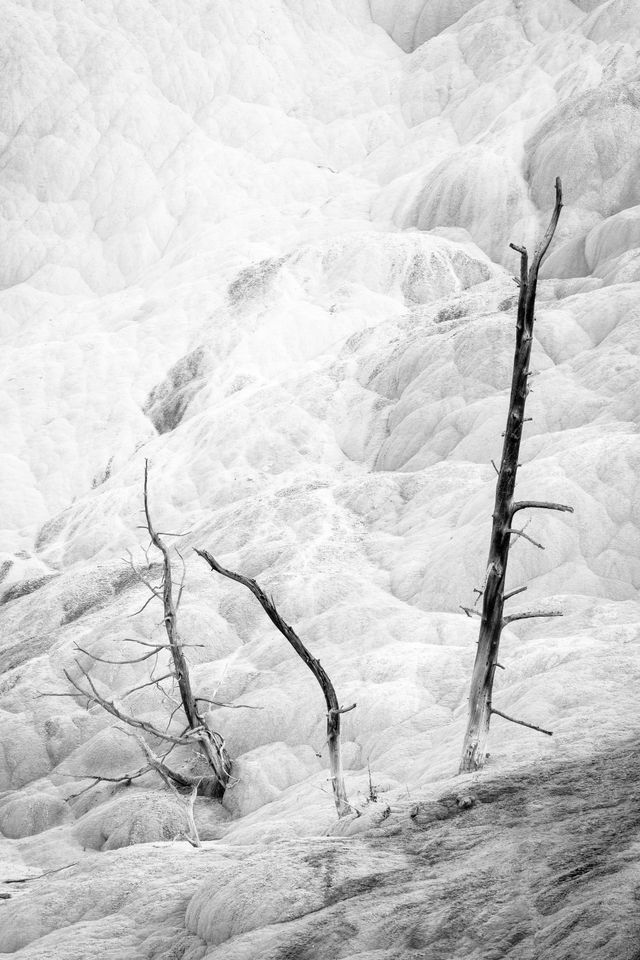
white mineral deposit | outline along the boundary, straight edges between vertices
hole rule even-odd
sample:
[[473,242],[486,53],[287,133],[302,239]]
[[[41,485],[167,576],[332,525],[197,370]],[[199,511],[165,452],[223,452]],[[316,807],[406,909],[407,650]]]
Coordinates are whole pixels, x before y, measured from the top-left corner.
[[[638,960],[640,875],[640,0],[0,0],[0,958],[43,960]],[[507,577],[508,611],[555,610],[564,616],[515,620],[504,627],[493,692],[493,715],[486,764],[459,775],[514,355],[521,244],[532,253],[553,214],[555,178],[562,180],[564,208],[541,269],[517,497],[570,504],[574,512],[531,511],[512,538]],[[195,549],[207,552],[227,573],[219,574]],[[196,707],[185,712],[185,676]]]

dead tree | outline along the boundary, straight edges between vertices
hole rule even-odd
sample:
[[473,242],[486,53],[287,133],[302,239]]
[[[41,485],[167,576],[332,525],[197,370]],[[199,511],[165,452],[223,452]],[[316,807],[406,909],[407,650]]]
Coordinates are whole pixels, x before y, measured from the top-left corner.
[[206,561],[212,570],[247,587],[259,602],[270,620],[290,644],[312,673],[321,687],[325,699],[327,710],[326,730],[330,767],[330,774],[337,813],[340,818],[356,810],[348,802],[345,786],[341,755],[341,715],[354,709],[355,703],[347,707],[340,707],[334,687],[328,675],[320,662],[312,656],[291,626],[286,623],[278,612],[272,599],[265,594],[256,581],[223,568],[207,550],[196,549],[196,553]]
[[[76,659],[76,666],[82,678],[76,680],[67,669],[64,674],[75,691],[71,696],[82,695],[90,703],[95,703],[126,726],[133,729],[148,763],[137,772],[118,778],[91,777],[95,781],[91,786],[103,780],[127,782],[153,770],[169,785],[189,790],[191,794],[221,799],[230,777],[231,762],[220,734],[212,730],[203,716],[199,703],[211,702],[194,695],[184,650],[186,646],[179,634],[177,615],[183,591],[185,568],[175,600],[171,556],[168,548],[152,522],[148,498],[148,464],[146,460],[144,478],[144,498],[145,526],[152,544],[162,556],[162,572],[159,584],[155,585],[143,572],[132,565],[137,576],[152,593],[147,603],[156,597],[163,605],[163,624],[168,643],[154,643],[125,638],[148,649],[139,657],[115,660],[100,657],[77,645],[77,649],[94,661],[115,664],[131,664],[154,658],[167,651],[171,664],[167,672],[127,691],[121,700],[143,687],[154,686],[167,698],[172,699],[162,684],[168,681],[177,689],[178,697],[165,731],[147,721],[134,717],[117,704],[100,693],[88,671]],[[189,746],[195,753],[204,769],[194,774],[177,770],[167,764],[166,757],[177,746]],[[183,713],[186,725],[178,736],[168,732],[171,721],[178,710]],[[165,745],[165,754],[157,758],[143,734]]]
[[[484,764],[491,715],[496,715],[549,735],[549,731],[506,715],[492,706],[492,692],[495,670],[501,666],[497,661],[502,628],[513,621],[535,617],[561,616],[561,611],[530,611],[504,616],[504,602],[527,588],[522,587],[505,594],[505,583],[510,546],[513,537],[523,538],[542,550],[543,546],[514,524],[516,515],[526,509],[543,509],[573,512],[573,508],[562,504],[543,501],[515,501],[514,494],[523,428],[533,336],[535,300],[539,269],[554,234],[562,207],[561,181],[557,177],[555,185],[555,204],[551,220],[542,240],[535,249],[532,264],[528,267],[528,254],[525,248],[510,244],[520,255],[519,293],[511,392],[500,467],[497,478],[492,529],[486,578],[483,590],[480,631],[470,689],[468,721],[459,772],[474,771]],[[469,616],[476,611],[464,608]]]

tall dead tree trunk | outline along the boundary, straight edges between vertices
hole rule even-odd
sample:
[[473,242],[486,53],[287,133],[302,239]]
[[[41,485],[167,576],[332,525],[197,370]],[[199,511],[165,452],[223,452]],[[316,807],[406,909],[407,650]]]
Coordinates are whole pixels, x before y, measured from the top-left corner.
[[[496,487],[491,538],[485,585],[483,590],[480,631],[470,689],[468,721],[465,735],[460,772],[474,771],[484,764],[491,714],[513,720],[492,706],[492,690],[502,629],[508,623],[518,619],[562,615],[557,611],[532,611],[504,617],[503,613],[505,601],[525,589],[521,588],[505,595],[505,583],[511,537],[522,537],[538,547],[543,547],[520,529],[514,528],[514,518],[520,510],[535,508],[573,512],[573,508],[560,504],[541,501],[514,501],[514,494],[523,428],[533,336],[535,300],[539,269],[554,234],[562,207],[561,181],[557,177],[555,185],[555,204],[550,223],[542,240],[536,248],[530,268],[526,248],[510,244],[520,255],[520,269],[515,348],[510,399],[501,460]],[[550,732],[523,721],[514,721],[549,735]]]
[[273,602],[254,580],[233,572],[221,566],[210,553],[205,550],[196,549],[196,553],[206,561],[212,570],[247,587],[260,603],[268,617],[311,671],[322,689],[327,709],[327,720],[326,727],[331,779],[335,804],[339,818],[355,810],[348,802],[345,785],[341,755],[341,715],[355,708],[355,703],[348,707],[340,707],[336,693],[331,680],[319,661],[312,656],[291,626],[286,623],[280,615]]

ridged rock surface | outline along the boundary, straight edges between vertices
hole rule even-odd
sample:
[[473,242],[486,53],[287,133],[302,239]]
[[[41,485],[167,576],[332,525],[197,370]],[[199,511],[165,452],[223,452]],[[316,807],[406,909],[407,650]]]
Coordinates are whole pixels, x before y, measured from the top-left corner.
[[[0,956],[48,960],[135,959],[316,960],[637,958],[636,907],[638,681],[640,673],[640,186],[639,0],[246,0],[0,0],[4,60],[0,76],[0,417],[3,435],[0,481],[0,862],[7,882],[0,886]],[[478,623],[462,613],[482,586],[512,359],[518,262],[509,242],[533,245],[548,221],[558,174],[566,202],[540,283],[519,497],[569,502],[575,513],[534,515],[527,531],[545,550],[519,539],[510,558],[509,587],[528,586],[509,608],[562,608],[564,618],[517,622],[504,634],[494,703],[507,714],[553,730],[551,739],[494,717],[487,771],[469,779],[456,777]],[[175,702],[147,683],[150,662],[115,665],[138,649],[129,640],[162,641],[162,612],[130,565],[160,572],[141,527],[144,459],[149,459],[151,513],[187,569],[179,620],[197,693],[214,701],[206,718],[225,738],[237,775],[221,806],[199,799],[194,812],[205,846],[198,852],[179,839],[187,826],[181,802],[151,775],[114,785],[144,763],[139,747],[98,708],[71,696],[63,672],[89,668],[99,689],[137,715],[165,725]],[[209,572],[194,546],[260,582],[332,676],[341,702],[358,706],[343,717],[347,790],[362,816],[337,827],[329,788],[323,699],[313,679],[246,590]]]

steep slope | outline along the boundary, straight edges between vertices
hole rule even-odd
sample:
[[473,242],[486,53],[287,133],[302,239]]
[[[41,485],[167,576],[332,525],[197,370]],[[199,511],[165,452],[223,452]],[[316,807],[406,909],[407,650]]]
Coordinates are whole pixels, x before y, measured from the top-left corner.
[[[228,857],[233,885],[245,883],[247,844],[257,864],[292,850],[281,887],[305,884],[304,857],[318,851],[311,871],[331,873],[333,848],[351,850],[339,890],[377,873],[418,869],[407,845],[410,805],[468,788],[456,773],[477,628],[460,610],[483,580],[497,455],[507,402],[516,294],[509,241],[532,243],[548,215],[555,175],[562,175],[567,202],[541,285],[520,494],[572,503],[576,514],[535,518],[530,529],[545,551],[521,541],[513,551],[509,578],[537,603],[565,609],[562,620],[523,622],[506,633],[496,700],[504,711],[553,729],[553,739],[494,720],[491,766],[472,786],[478,797],[509,782],[529,814],[520,823],[507,798],[504,815],[533,864],[528,896],[541,897],[548,866],[536,826],[551,820],[561,857],[591,861],[571,832],[572,809],[554,815],[553,790],[586,792],[593,752],[605,783],[602,812],[584,815],[603,835],[638,829],[627,808],[640,664],[639,362],[640,198],[638,187],[640,5],[629,0],[424,3],[273,0],[269,2],[1,2],[8,60],[2,83],[0,310],[5,456],[0,471],[2,497],[0,739],[0,849],[10,879],[79,862],[70,877],[54,873],[2,904],[8,951],[24,956],[120,956],[263,956],[391,957],[396,946],[382,935],[393,900],[383,882],[379,906],[330,894],[347,928],[372,927],[320,945],[314,927],[289,928],[276,908],[266,940],[229,920],[223,940],[201,863]],[[223,808],[199,800],[195,811],[208,847],[199,855],[170,842],[183,828],[183,811],[150,775],[128,788],[105,783],[77,797],[93,776],[117,777],[141,766],[140,750],[101,711],[66,696],[62,672],[91,662],[76,646],[109,660],[129,656],[128,638],[160,638],[160,608],[148,598],[125,559],[147,564],[140,512],[144,458],[150,459],[153,516],[185,558],[187,577],[180,618],[198,691],[230,705],[208,712],[236,762]],[[261,583],[330,672],[342,701],[359,705],[344,718],[347,787],[363,811],[391,805],[398,834],[371,827],[377,841],[317,839],[333,826],[320,691],[254,602],[238,585],[213,579],[191,548],[200,546]],[[576,911],[550,921],[544,905],[522,920],[520,940],[493,939],[491,911],[476,904],[477,943],[460,939],[459,956],[627,956],[629,899],[615,899],[618,953],[591,938],[587,905],[627,882],[626,845],[607,853],[600,841],[595,876],[571,886]],[[456,916],[471,895],[463,873],[501,862],[500,831],[482,804],[467,813],[477,849],[446,821],[428,869],[451,871]],[[427,874],[403,898],[396,936],[406,955],[450,956],[454,924]],[[136,863],[135,880],[159,900],[149,926],[171,925],[172,954],[159,933],[143,945],[119,884]],[[111,905],[40,921],[40,896],[68,899],[92,878]],[[97,663],[91,673],[116,698],[148,680],[147,666]],[[125,698],[130,710],[166,723],[167,699],[148,686]],[[502,903],[515,865],[508,859],[494,893]],[[427,929],[416,916],[427,899],[440,919]],[[380,800],[367,806],[370,772]],[[299,916],[326,908],[310,899]],[[55,932],[73,923],[73,938]]]

